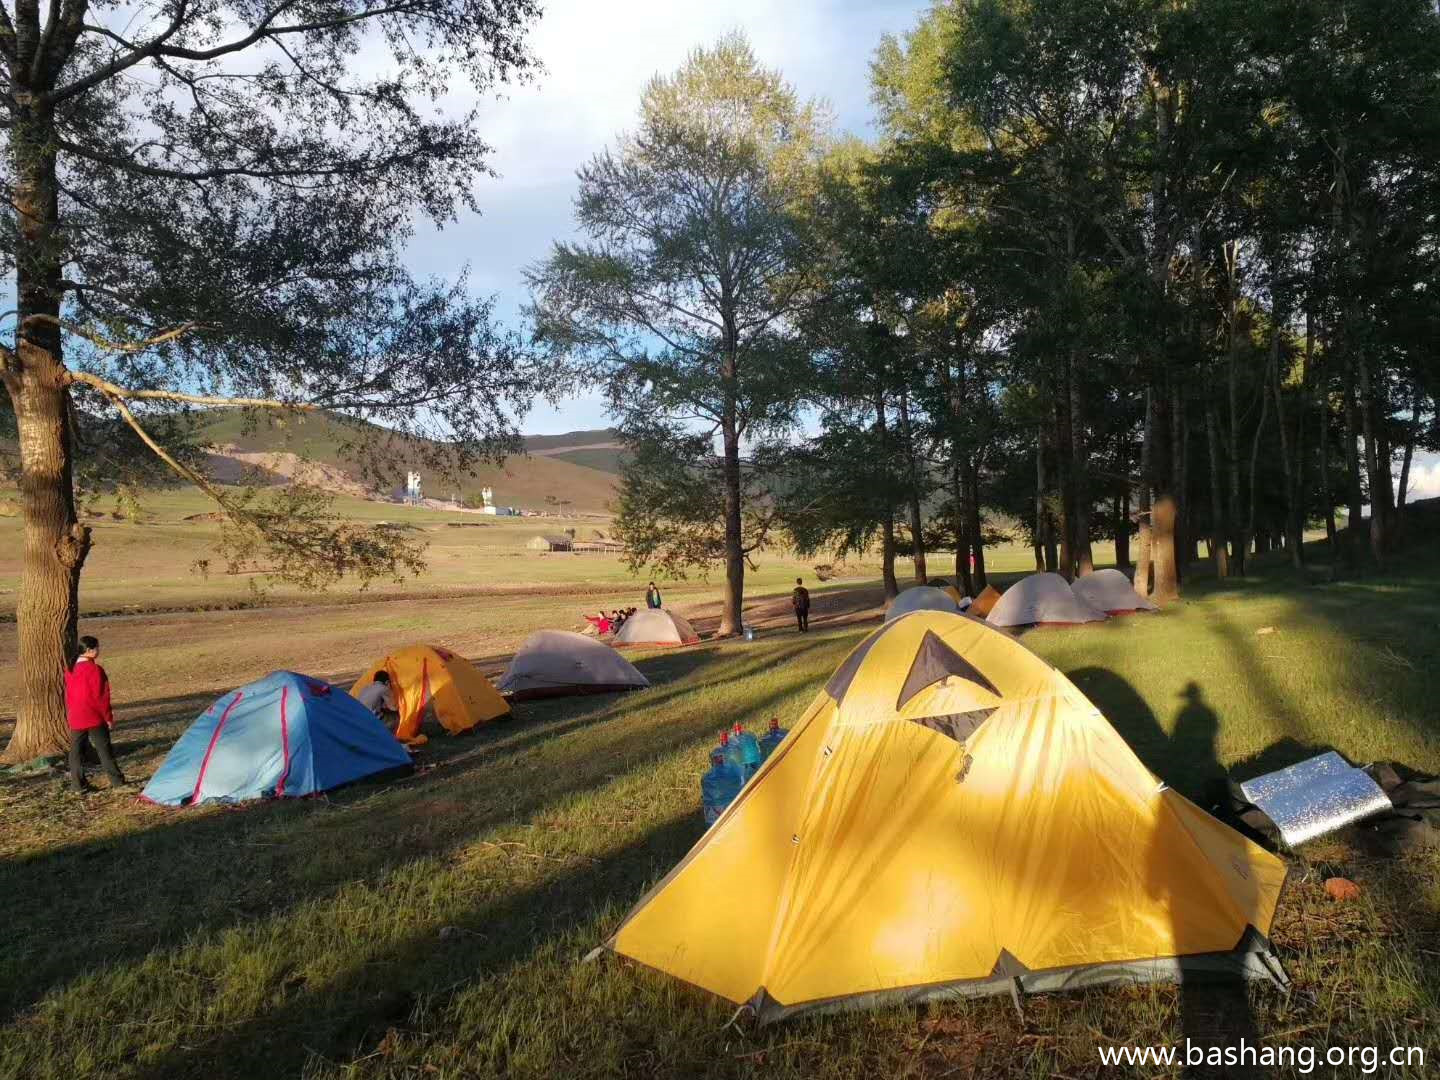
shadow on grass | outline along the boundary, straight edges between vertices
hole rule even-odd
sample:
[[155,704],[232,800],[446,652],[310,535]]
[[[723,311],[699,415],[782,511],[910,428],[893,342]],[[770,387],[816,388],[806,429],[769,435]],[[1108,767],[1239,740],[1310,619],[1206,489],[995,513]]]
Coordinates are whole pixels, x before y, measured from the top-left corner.
[[[1162,777],[1183,775],[1193,800],[1211,783],[1227,775],[1215,752],[1222,721],[1197,683],[1187,682],[1178,697],[1171,733],[1167,735],[1143,697],[1125,678],[1107,668],[1089,667],[1075,671],[1070,678],[1105,715],[1149,769]],[[1179,986],[1180,1031],[1186,1042],[1207,1049],[1261,1044],[1246,981],[1237,976],[1210,975],[1199,977],[1186,973]],[[1161,892],[1173,887],[1174,852],[1152,848],[1145,854],[1154,891]],[[1213,1072],[1205,1066],[1185,1070],[1184,1076],[1259,1076],[1258,1070],[1234,1067]],[[1184,940],[1189,928],[1176,927],[1176,939]]]
[[[479,981],[495,979],[578,926],[593,924],[604,908],[636,899],[658,870],[677,861],[701,834],[698,816],[674,817],[597,861],[570,868],[495,901],[480,904],[444,928],[434,922],[416,926],[402,938],[352,955],[345,971],[317,986],[300,985],[268,1008],[225,1030],[219,1038],[186,1046],[142,1067],[136,1075],[157,1080],[195,1076],[215,1080],[297,1075],[317,1056],[333,1063],[351,1062],[373,1053],[392,1029],[404,1033],[418,1004],[429,1014],[442,1013],[452,998]],[[496,1061],[497,1074],[504,1075],[505,1061]],[[543,1011],[547,1003],[537,1000],[532,1007]]]
[[[523,823],[553,806],[691,745],[725,720],[705,711],[674,716],[674,703],[703,687],[722,687],[771,668],[778,674],[768,692],[735,704],[748,715],[762,717],[813,682],[806,665],[793,662],[828,645],[840,652],[844,638],[805,642],[736,662],[734,653],[717,648],[658,660],[677,674],[674,685],[594,706],[589,698],[544,702],[536,717],[495,724],[474,737],[438,740],[446,753],[427,771],[391,785],[358,785],[326,798],[226,809],[153,811],[153,822],[139,831],[0,862],[0,894],[26,898],[8,916],[0,958],[0,1023],[27,1008],[55,988],[88,971],[123,967],[150,952],[333,894],[349,883],[374,879],[418,858],[447,855],[493,829]],[[700,678],[711,664],[714,677]]]

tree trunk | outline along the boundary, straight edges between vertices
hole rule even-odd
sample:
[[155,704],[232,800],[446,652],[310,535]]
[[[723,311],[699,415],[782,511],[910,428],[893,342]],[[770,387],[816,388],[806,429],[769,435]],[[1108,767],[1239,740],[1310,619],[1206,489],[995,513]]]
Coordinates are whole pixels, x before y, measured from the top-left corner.
[[975,591],[970,562],[971,548],[968,515],[967,511],[961,461],[957,453],[952,453],[951,470],[952,499],[955,507],[954,525],[955,531],[955,577],[963,595],[975,596]]
[[1359,452],[1359,425],[1356,414],[1355,387],[1355,370],[1352,358],[1346,355],[1345,403],[1345,428],[1348,514],[1347,533],[1349,555],[1357,568],[1362,565],[1360,531],[1364,504]]
[[1047,503],[1047,479],[1045,467],[1045,426],[1043,422],[1037,430],[1035,511],[1037,546],[1039,553],[1037,557],[1037,569],[1054,573],[1058,562],[1058,555]]
[[1149,595],[1150,587],[1152,552],[1151,527],[1152,501],[1150,467],[1153,450],[1153,431],[1151,401],[1154,392],[1147,387],[1140,473],[1137,540],[1138,554],[1133,585],[1137,593],[1143,597]]
[[920,497],[920,478],[908,405],[908,395],[901,393],[899,400],[899,412],[902,442],[905,454],[909,481],[908,485],[908,503],[915,582],[922,585],[928,581]]
[[1238,400],[1238,336],[1237,327],[1238,251],[1232,244],[1227,252],[1227,393],[1228,411],[1227,446],[1230,542],[1231,550],[1230,573],[1244,577],[1246,560],[1246,544],[1242,532],[1244,520],[1241,502],[1242,494],[1240,468],[1239,435],[1241,422]]
[[[895,569],[896,549],[894,523],[893,503],[887,498],[885,512],[881,523],[882,529],[882,577],[886,601],[896,598],[899,592]],[[875,403],[876,413],[876,427],[881,439],[882,452],[886,454],[887,462],[893,462],[889,452],[886,410],[883,395],[877,395]],[[887,465],[887,475],[893,475]]]
[[[1256,534],[1257,493],[1258,489],[1257,475],[1261,440],[1268,417],[1270,397],[1266,387],[1267,381],[1273,378],[1273,371],[1278,362],[1278,349],[1279,335],[1278,330],[1273,331],[1267,369],[1261,376],[1261,413],[1252,438],[1249,474],[1249,504],[1242,544],[1247,549],[1251,540]],[[1262,553],[1257,542],[1256,554]]]
[[0,761],[12,763],[63,752],[68,744],[63,676],[76,651],[79,577],[90,546],[90,530],[78,522],[73,496],[70,409],[58,322],[62,271],[56,234],[58,214],[53,117],[47,109],[32,107],[11,132],[18,321],[15,353],[1,361],[17,424],[20,464],[20,493],[24,527],[22,577],[17,608],[19,695],[16,727]]
[[977,592],[982,591],[988,584],[986,569],[979,491],[979,462],[973,458],[968,462],[967,475],[967,491],[966,506],[969,517],[969,536],[974,559],[974,582]]
[[1217,579],[1226,579],[1229,575],[1229,563],[1227,541],[1228,532],[1225,517],[1225,504],[1217,408],[1213,395],[1206,394],[1205,406],[1208,452],[1210,469],[1211,525],[1209,545]]
[[1297,503],[1300,497],[1297,479],[1299,466],[1298,446],[1293,446],[1286,420],[1280,370],[1278,341],[1283,323],[1281,310],[1278,302],[1272,311],[1272,337],[1275,343],[1272,350],[1278,359],[1271,365],[1270,390],[1274,398],[1281,453],[1281,460],[1285,491],[1285,532],[1292,563],[1296,569],[1302,568],[1299,558],[1300,545],[1295,534],[1300,513]]
[[1130,567],[1130,541],[1129,528],[1131,485],[1129,476],[1128,445],[1126,434],[1122,433],[1119,439],[1117,454],[1118,471],[1121,479],[1119,492],[1117,493],[1113,528],[1116,565],[1121,569]]
[[[1329,461],[1330,437],[1330,421],[1327,365],[1322,363],[1316,371],[1314,381],[1314,404],[1317,417],[1317,434],[1316,439],[1318,455],[1317,469],[1322,503],[1325,515],[1327,542],[1332,575],[1338,558],[1334,506],[1331,490]],[[1328,359],[1328,341],[1322,355]]]
[[1071,349],[1069,359],[1069,387],[1071,450],[1071,475],[1074,509],[1073,527],[1074,537],[1072,549],[1074,560],[1073,572],[1077,577],[1091,574],[1094,568],[1090,536],[1091,497],[1089,483],[1082,376],[1076,351]]
[[1150,397],[1152,410],[1151,439],[1151,466],[1153,497],[1151,519],[1151,556],[1153,576],[1152,598],[1162,603],[1176,599],[1180,593],[1176,565],[1175,529],[1176,505],[1173,490],[1173,446],[1169,445],[1171,427],[1168,414],[1169,396],[1165,387],[1157,387]]
[[1060,549],[1058,572],[1068,580],[1073,577],[1075,552],[1074,543],[1074,490],[1071,463],[1071,447],[1068,392],[1064,392],[1055,403],[1055,427],[1056,463],[1059,487],[1059,520],[1058,528]]
[[726,576],[722,601],[721,621],[717,633],[721,638],[741,633],[745,564],[743,545],[741,506],[741,474],[739,454],[739,441],[735,424],[733,403],[727,402],[722,426],[724,457],[725,570]]
[[1152,524],[1151,535],[1153,552],[1154,589],[1152,597],[1157,603],[1165,603],[1177,599],[1179,595],[1175,570],[1175,551],[1174,540],[1175,518],[1175,500],[1168,494],[1160,494],[1154,501],[1151,514]]
[[1172,383],[1171,412],[1173,489],[1175,502],[1175,570],[1177,589],[1183,583],[1188,555],[1193,552],[1194,546],[1189,537],[1188,472],[1188,420],[1185,401],[1177,378]]
[[1383,460],[1378,443],[1378,424],[1375,394],[1365,351],[1354,350],[1359,383],[1360,400],[1359,405],[1365,445],[1365,465],[1367,473],[1371,506],[1369,534],[1371,553],[1377,565],[1382,565],[1388,548],[1387,535],[1388,505],[1391,493],[1390,463],[1386,454]]
[[1397,543],[1403,541],[1405,529],[1404,513],[1408,497],[1409,481],[1414,449],[1421,430],[1422,410],[1425,396],[1418,383],[1413,390],[1412,419],[1406,434],[1396,498],[1395,530]]

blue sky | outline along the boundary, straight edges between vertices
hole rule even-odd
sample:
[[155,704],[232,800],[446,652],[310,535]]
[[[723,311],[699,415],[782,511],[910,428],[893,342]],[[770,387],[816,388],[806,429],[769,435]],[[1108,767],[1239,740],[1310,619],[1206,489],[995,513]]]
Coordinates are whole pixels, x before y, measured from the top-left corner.
[[[780,69],[801,96],[828,100],[839,130],[872,136],[868,65],[882,34],[908,31],[930,4],[905,0],[737,0],[708,9],[676,0],[550,0],[531,40],[547,70],[533,85],[507,89],[506,98],[485,105],[484,137],[495,147],[490,164],[501,175],[476,187],[482,214],[468,215],[441,231],[423,229],[409,245],[409,263],[418,273],[452,276],[468,263],[474,290],[499,295],[502,316],[518,325],[518,308],[528,299],[521,278],[524,267],[546,256],[553,241],[571,236],[575,169],[633,124],[643,86],[652,75],[680,67],[689,51],[737,27],[747,34],[763,64]],[[603,403],[595,396],[566,401],[559,409],[540,403],[524,421],[526,433],[546,434],[607,425]]]

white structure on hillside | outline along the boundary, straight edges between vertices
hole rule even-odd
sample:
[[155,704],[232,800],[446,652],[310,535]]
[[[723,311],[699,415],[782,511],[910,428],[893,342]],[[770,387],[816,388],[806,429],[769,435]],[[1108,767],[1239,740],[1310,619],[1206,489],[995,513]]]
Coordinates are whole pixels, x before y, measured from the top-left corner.
[[422,489],[422,475],[414,470],[407,473],[405,495],[406,501],[418,501],[423,498]]
[[517,516],[517,511],[511,507],[496,507],[493,503],[493,490],[489,487],[484,487],[481,492],[482,504],[481,513],[493,516]]

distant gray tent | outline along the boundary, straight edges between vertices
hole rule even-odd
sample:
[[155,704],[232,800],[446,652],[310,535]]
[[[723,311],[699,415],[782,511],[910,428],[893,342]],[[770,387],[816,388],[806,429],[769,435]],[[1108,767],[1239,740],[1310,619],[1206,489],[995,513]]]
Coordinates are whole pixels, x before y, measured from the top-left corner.
[[513,701],[533,698],[622,691],[649,687],[649,681],[633,665],[607,645],[577,633],[546,629],[528,637],[497,684],[497,690]]
[[1111,615],[1126,614],[1138,611],[1157,611],[1156,605],[1136,592],[1130,579],[1122,572],[1113,568],[1106,568],[1075,579],[1071,587],[1075,595],[1089,605]]
[[945,590],[929,586],[914,586],[900,593],[890,605],[885,614],[885,620],[889,621],[902,615],[919,610],[933,610],[959,614],[961,608]]
[[1063,625],[1102,621],[1107,617],[1105,613],[1078,597],[1063,577],[1054,573],[1036,573],[1024,578],[1007,589],[988,614],[987,620],[990,624],[1002,627],[1015,627],[1035,625]]
[[675,646],[693,644],[699,641],[698,636],[686,619],[667,609],[641,609],[626,619],[619,632],[613,637],[613,643],[616,647],[635,646]]

